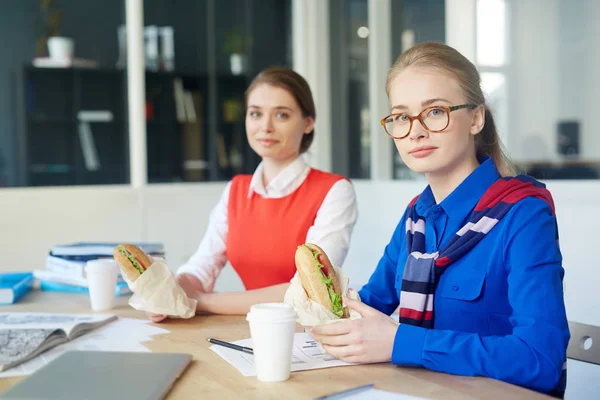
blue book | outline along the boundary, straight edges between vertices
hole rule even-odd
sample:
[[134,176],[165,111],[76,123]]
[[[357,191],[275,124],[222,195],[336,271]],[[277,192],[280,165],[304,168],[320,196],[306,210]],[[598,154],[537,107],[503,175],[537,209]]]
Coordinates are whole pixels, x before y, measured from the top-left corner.
[[[40,291],[50,291],[70,293],[77,293],[88,294],[89,292],[87,287],[66,284],[64,283],[50,281],[44,280],[40,280]],[[132,294],[126,282],[118,282],[115,289],[115,296],[124,296]]]
[[[58,257],[65,256],[80,256],[78,257],[87,256],[112,256],[114,248],[121,243],[103,242],[78,242],[70,244],[53,246],[51,250],[51,254]],[[162,253],[164,250],[162,243],[136,243],[132,243],[137,246],[146,253]]]
[[[85,262],[101,258],[108,258],[109,256],[105,254],[98,254],[76,255],[59,255],[55,254],[51,251],[49,254],[50,257],[59,258],[65,260],[77,262]],[[143,251],[147,254],[153,257],[158,257],[165,258],[165,252],[155,252]],[[112,252],[110,256],[112,258]]]
[[32,289],[34,279],[32,273],[2,273],[0,276],[0,304],[4,305],[9,304],[13,304],[17,301]]
[[46,268],[51,271],[67,276],[77,278],[86,278],[85,270],[86,262],[84,261],[67,260],[62,258],[49,255],[46,259]]

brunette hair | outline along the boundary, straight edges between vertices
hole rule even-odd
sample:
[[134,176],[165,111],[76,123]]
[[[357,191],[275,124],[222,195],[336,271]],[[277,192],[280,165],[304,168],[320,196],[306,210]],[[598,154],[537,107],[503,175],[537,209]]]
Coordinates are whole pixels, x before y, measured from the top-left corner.
[[[299,106],[304,117],[311,117],[316,121],[316,110],[311,90],[306,80],[300,75],[291,69],[286,67],[269,67],[258,74],[251,82],[245,93],[246,104],[250,93],[259,85],[266,84],[284,89],[292,95]],[[303,135],[300,147],[300,153],[306,152],[311,145],[314,139],[314,128],[310,133]]]

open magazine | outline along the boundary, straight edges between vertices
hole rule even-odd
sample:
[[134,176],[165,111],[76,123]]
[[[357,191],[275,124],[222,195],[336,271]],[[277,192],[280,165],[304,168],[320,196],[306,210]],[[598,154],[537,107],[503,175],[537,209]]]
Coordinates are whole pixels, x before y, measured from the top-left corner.
[[29,360],[54,347],[67,342],[84,334],[117,319],[117,315],[107,314],[79,314],[45,313],[29,313],[9,312],[0,314],[0,372],[9,369]]

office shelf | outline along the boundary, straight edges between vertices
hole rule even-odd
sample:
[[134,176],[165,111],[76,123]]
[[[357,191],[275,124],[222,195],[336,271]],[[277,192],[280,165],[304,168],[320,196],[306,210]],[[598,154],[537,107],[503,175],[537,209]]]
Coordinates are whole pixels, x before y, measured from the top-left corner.
[[[113,184],[120,184],[129,182],[127,94],[127,83],[125,71],[116,69],[41,68],[25,65],[18,75],[19,98],[18,102],[20,179],[23,186]],[[146,72],[146,98],[148,177],[150,183],[220,180],[230,179],[236,173],[253,171],[259,161],[247,144],[244,125],[244,95],[248,82],[247,77],[224,74],[207,75],[173,72]],[[89,123],[93,145],[85,138],[87,134],[82,132],[78,112],[83,111],[108,111],[112,117],[111,121]],[[97,156],[97,166],[90,165],[94,152]]]

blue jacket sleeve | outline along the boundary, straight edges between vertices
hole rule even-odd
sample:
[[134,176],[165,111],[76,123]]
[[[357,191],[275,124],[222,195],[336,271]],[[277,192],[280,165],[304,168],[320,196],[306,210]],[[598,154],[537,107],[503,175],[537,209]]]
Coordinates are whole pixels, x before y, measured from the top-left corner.
[[564,304],[562,281],[564,273],[561,254],[558,246],[556,220],[546,202],[538,199],[529,198],[521,201],[504,217],[509,219],[502,234],[503,261],[508,277],[508,297],[512,310],[510,321],[513,326],[513,334],[506,336],[489,336],[483,337],[478,334],[453,331],[431,330],[403,324],[397,330],[392,357],[393,364],[422,366],[436,371],[469,376],[486,376],[547,393],[558,387],[566,357],[566,349],[570,337]]
[[406,211],[394,231],[390,241],[386,247],[382,256],[374,272],[371,276],[368,283],[358,292],[362,302],[388,315],[392,314],[397,308],[399,304],[399,294],[395,288],[395,282],[398,260],[402,249],[406,247],[405,231],[406,227]]

